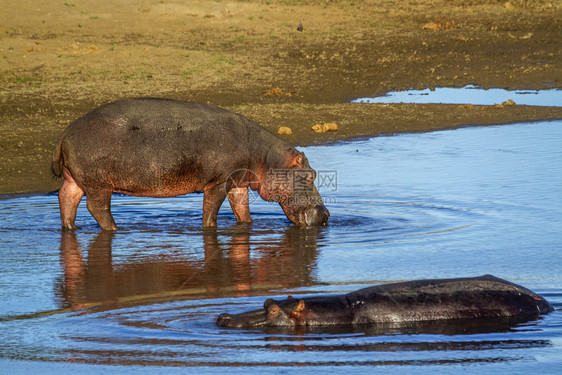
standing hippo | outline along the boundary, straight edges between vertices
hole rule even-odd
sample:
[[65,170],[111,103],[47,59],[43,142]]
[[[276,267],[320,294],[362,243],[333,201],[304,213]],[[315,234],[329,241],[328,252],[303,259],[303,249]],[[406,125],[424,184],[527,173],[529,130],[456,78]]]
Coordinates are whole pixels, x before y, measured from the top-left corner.
[[211,105],[153,98],[138,98],[115,102],[98,108],[77,119],[62,134],[53,153],[52,174],[65,179],[59,192],[59,200],[62,228],[74,229],[77,208],[82,197],[86,193],[88,210],[104,230],[117,230],[110,208],[111,194],[117,192],[135,196],[170,197],[203,190],[203,227],[216,227],[217,212],[227,196],[237,221],[250,223],[248,188],[256,190],[262,199],[279,203],[289,220],[300,226],[322,225],[328,221],[329,214],[314,184],[316,173],[310,166],[304,154],[257,124],[240,115]]
[[421,280],[399,283],[373,286],[343,295],[331,295],[297,299],[290,296],[283,301],[266,300],[263,309],[234,315],[222,314],[217,318],[217,325],[224,327],[307,326],[376,324],[461,319],[517,317],[533,318],[552,311],[552,306],[540,296],[520,286],[490,275],[470,278],[432,280]]

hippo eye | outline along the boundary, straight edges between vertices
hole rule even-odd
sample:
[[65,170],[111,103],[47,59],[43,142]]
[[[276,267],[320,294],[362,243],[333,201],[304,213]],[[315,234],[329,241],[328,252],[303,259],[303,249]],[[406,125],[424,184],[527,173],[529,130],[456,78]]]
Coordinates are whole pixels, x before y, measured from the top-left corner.
[[306,181],[311,184],[314,182],[315,178],[316,178],[315,173],[313,173],[309,174],[306,178]]
[[269,310],[268,313],[268,317],[270,318],[274,318],[278,317],[279,313],[280,313],[280,309],[277,305],[273,305]]
[[302,182],[303,180],[310,184],[314,184],[313,183],[316,178],[316,172],[313,170],[312,170],[302,173],[299,177]]

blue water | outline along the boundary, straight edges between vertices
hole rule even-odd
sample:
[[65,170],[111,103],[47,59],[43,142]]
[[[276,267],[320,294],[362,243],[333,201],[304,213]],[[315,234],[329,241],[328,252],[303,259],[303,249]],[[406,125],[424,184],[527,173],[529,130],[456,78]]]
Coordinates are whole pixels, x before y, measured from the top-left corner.
[[[113,196],[113,212],[120,231],[114,234],[101,232],[82,202],[76,223],[83,229],[61,233],[56,194],[0,198],[0,373],[58,373],[83,372],[151,373],[163,371],[185,373],[195,366],[198,372],[261,373],[300,371],[368,373],[397,371],[428,374],[464,371],[475,373],[558,373],[562,366],[562,240],[560,225],[562,215],[562,121],[557,121],[372,138],[368,140],[303,148],[318,173],[318,185],[332,216],[327,227],[307,230],[296,228],[285,218],[279,206],[256,200],[250,206],[255,223],[237,226],[227,203],[220,212],[217,231],[201,229],[202,194],[163,199]],[[516,325],[435,324],[385,328],[329,329],[304,332],[221,329],[213,321],[222,312],[235,313],[260,307],[266,298],[324,293],[342,293],[373,284],[415,279],[475,276],[489,273],[525,286],[546,297],[558,310],[538,320]]]
[[360,98],[353,100],[353,102],[362,103],[415,103],[419,104],[432,103],[455,104],[490,105],[499,104],[512,99],[516,105],[549,106],[562,106],[562,90],[557,89],[539,90],[508,90],[496,88],[490,89],[483,89],[470,85],[462,88],[439,88],[419,90],[413,90],[397,92],[390,92],[383,96],[367,98]]

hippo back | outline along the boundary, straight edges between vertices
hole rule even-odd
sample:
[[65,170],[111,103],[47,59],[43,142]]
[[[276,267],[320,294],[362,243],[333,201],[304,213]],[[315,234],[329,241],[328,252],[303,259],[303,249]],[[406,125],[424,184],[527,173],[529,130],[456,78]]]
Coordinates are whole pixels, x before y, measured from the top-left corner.
[[211,105],[152,98],[139,98],[115,102],[100,107],[75,120],[63,133],[53,157],[53,173],[59,177],[65,166],[80,185],[104,188],[109,185],[116,191],[142,195],[177,195],[200,190],[211,181],[224,181],[233,171],[241,169],[255,169],[256,165],[268,162],[273,164],[282,162],[292,146],[257,124],[236,113]]
[[536,316],[552,311],[552,306],[542,297],[523,287],[490,275],[471,278],[427,280],[419,280],[401,283],[379,285],[359,290],[345,295],[351,304],[364,306],[366,311],[360,314],[375,317],[378,321],[391,320],[409,321],[470,318],[488,318],[518,316]]

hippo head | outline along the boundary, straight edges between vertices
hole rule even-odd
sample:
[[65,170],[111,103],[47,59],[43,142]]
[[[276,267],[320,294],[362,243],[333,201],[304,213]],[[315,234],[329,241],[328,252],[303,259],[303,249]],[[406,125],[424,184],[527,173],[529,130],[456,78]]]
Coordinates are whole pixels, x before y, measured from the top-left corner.
[[309,163],[304,154],[297,151],[291,151],[287,160],[278,168],[269,168],[261,179],[259,194],[265,200],[278,202],[282,208],[288,219],[297,225],[306,227],[320,225],[324,225],[327,221],[329,217],[329,212],[323,203],[323,201],[314,183],[316,176],[316,171],[310,167]]
[[262,309],[232,315],[228,314],[221,314],[217,319],[216,324],[221,327],[238,328],[263,327],[282,326],[287,327],[301,325],[305,324],[303,317],[305,308],[304,300],[298,300],[289,296],[287,299],[279,302],[272,299],[266,300]]

